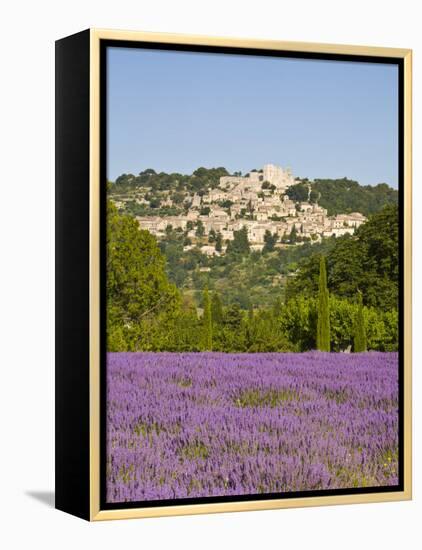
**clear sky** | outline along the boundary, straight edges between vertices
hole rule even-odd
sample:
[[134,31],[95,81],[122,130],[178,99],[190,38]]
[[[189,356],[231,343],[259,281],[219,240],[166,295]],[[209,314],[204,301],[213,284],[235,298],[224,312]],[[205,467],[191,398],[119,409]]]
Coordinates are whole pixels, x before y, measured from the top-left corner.
[[246,171],[271,163],[291,168],[295,176],[313,178],[334,178],[347,176],[365,185],[384,182],[397,188],[398,176],[398,70],[397,65],[256,57],[248,56],[177,52],[123,48],[108,48],[108,178],[113,180],[122,173],[137,173],[149,167],[157,171],[190,173],[200,166],[211,167],[224,166],[230,171]]

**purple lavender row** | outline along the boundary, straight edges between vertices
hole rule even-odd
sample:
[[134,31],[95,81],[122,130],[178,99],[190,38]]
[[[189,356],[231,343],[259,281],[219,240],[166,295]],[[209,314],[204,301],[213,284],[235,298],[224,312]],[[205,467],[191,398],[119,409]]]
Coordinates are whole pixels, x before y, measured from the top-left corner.
[[311,352],[300,354],[263,353],[259,354],[188,353],[109,353],[107,363],[107,502],[115,502],[251,494],[373,486],[397,485],[398,457],[398,355],[394,353],[335,354]]

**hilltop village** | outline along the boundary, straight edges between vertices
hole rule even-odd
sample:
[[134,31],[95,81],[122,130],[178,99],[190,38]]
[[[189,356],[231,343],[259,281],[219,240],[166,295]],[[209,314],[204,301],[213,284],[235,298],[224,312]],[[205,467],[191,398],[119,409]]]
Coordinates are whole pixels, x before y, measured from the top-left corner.
[[[308,200],[299,202],[290,199],[285,191],[300,180],[294,178],[290,170],[271,164],[265,164],[261,170],[253,170],[244,176],[237,174],[220,177],[217,188],[210,188],[204,193],[186,194],[183,198],[184,213],[178,215],[162,216],[136,216],[141,228],[149,231],[159,239],[164,237],[169,228],[185,232],[187,239],[184,251],[199,247],[202,253],[211,256],[224,254],[228,243],[233,240],[236,231],[246,230],[251,250],[262,250],[267,239],[275,239],[276,247],[306,242],[317,243],[324,237],[351,235],[367,218],[359,212],[328,217],[327,210],[318,205],[318,201],[310,200],[311,187],[309,186]],[[162,197],[160,207],[170,207],[175,206],[169,192]],[[147,188],[134,199],[138,205],[148,204],[146,197]],[[124,208],[125,199],[116,196],[113,200],[118,208]]]

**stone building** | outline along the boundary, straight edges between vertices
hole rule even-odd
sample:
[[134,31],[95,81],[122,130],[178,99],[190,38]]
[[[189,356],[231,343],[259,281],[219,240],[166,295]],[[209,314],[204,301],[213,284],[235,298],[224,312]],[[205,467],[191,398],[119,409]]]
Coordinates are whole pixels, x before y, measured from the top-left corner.
[[[298,202],[291,200],[285,192],[295,181],[290,171],[273,164],[266,164],[261,171],[252,171],[246,176],[223,176],[217,188],[208,190],[202,197],[198,194],[189,194],[185,200],[187,207],[182,215],[161,217],[157,216],[136,217],[141,228],[149,231],[159,239],[163,238],[168,226],[183,232],[191,239],[191,243],[185,247],[186,251],[198,245],[204,253],[211,256],[216,253],[214,243],[209,243],[208,238],[211,231],[220,233],[224,243],[233,240],[235,231],[246,228],[252,250],[260,250],[264,244],[264,238],[267,231],[279,237],[278,246],[286,246],[279,241],[284,235],[289,235],[294,227],[298,237],[303,237],[318,243],[322,237],[341,236],[354,233],[356,229],[366,221],[366,217],[357,212],[329,217],[325,208],[309,201]],[[203,226],[205,235],[197,236],[197,226],[200,221]],[[162,205],[171,205],[168,195]],[[116,204],[123,204],[122,200],[115,200]],[[208,206],[207,210],[203,209],[204,203]],[[225,202],[229,203],[226,207],[222,206]]]
[[290,186],[294,184],[295,180],[289,169],[283,169],[282,167],[272,164],[265,164],[261,172],[253,171],[246,176],[224,176],[220,178],[219,187],[226,190],[232,190],[239,186],[249,186],[249,190],[255,192],[261,189],[262,183],[267,182],[272,185],[273,185],[280,191],[285,191]]

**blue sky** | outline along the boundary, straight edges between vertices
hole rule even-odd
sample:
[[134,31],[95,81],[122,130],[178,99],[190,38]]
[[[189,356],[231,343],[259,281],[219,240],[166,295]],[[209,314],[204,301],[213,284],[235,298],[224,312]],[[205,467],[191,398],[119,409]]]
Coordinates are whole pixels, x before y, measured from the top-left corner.
[[273,58],[119,48],[108,48],[108,178],[113,180],[122,173],[137,173],[149,167],[158,171],[190,173],[200,166],[210,167],[223,166],[229,170],[245,172],[271,162],[291,169],[295,176],[314,178],[334,178],[346,176],[366,185],[384,182],[397,188],[398,176],[398,70],[397,65]]

